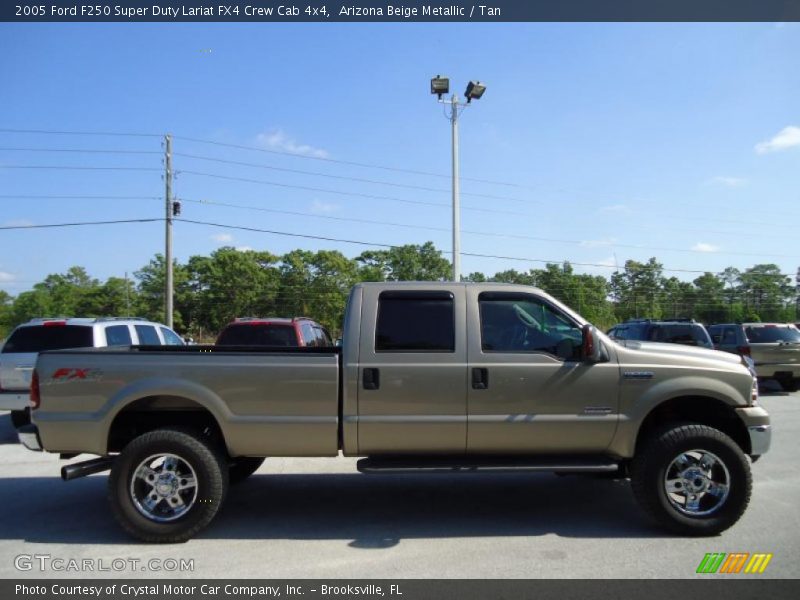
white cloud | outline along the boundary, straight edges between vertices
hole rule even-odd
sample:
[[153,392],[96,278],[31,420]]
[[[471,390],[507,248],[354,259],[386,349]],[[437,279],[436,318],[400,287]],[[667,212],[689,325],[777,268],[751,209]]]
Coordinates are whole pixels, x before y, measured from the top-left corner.
[[340,205],[332,203],[326,203],[315,199],[311,206],[311,212],[318,214],[326,214],[334,212],[340,209]]
[[720,247],[709,243],[701,242],[697,242],[691,249],[694,251],[702,252],[706,252],[710,253],[719,251]]
[[234,238],[231,234],[223,233],[218,234],[214,234],[210,236],[213,241],[220,243],[228,243],[232,242]]
[[8,283],[13,282],[16,280],[16,276],[13,274],[7,272],[1,271],[0,272],[0,283]]
[[722,176],[717,176],[709,180],[709,184],[710,183],[732,188],[742,187],[748,183],[747,179],[738,177]]
[[264,148],[286,152],[293,154],[308,156],[319,158],[327,158],[330,154],[325,150],[307,144],[303,144],[288,136],[282,130],[278,129],[265,133],[258,134],[256,137],[256,143]]
[[610,238],[606,238],[598,240],[585,240],[581,241],[581,246],[593,248],[593,247],[610,246],[614,245],[617,241],[617,238]]
[[253,248],[249,246],[238,246],[234,248],[236,249],[234,250],[241,252],[247,252],[254,251],[254,248]]
[[763,154],[785,150],[796,146],[800,146],[800,127],[794,126],[787,126],[770,139],[756,144],[755,149],[756,153]]

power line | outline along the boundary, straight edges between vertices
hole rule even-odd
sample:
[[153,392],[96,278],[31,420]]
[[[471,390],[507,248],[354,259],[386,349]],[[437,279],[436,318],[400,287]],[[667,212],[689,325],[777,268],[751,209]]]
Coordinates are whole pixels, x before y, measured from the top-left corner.
[[[174,221],[229,229],[271,234],[282,236],[353,244],[357,245],[387,248],[397,248],[398,246],[389,244],[323,236],[278,231],[244,226],[239,226],[179,218]],[[606,268],[619,270],[617,266],[600,263],[577,262],[565,260],[540,259],[462,252],[462,255],[480,258],[487,258],[558,265],[566,262],[573,266],[582,266]],[[712,271],[707,270],[699,270],[672,268],[661,266],[659,270],[669,272],[693,273],[704,274]],[[639,265],[642,270],[654,269],[645,263]],[[792,277],[795,275],[779,274],[785,277]],[[770,277],[773,275],[763,274],[757,274],[763,276]],[[445,254],[451,253],[446,251],[440,251]]]
[[[194,171],[181,170],[177,172],[182,175],[186,174],[213,178],[286,188],[297,189],[322,193],[326,193],[349,197],[356,197],[377,200],[383,200],[409,204],[441,207],[445,207],[449,208],[451,205],[447,203],[440,203],[403,199],[390,196],[385,196],[335,190],[282,183],[265,180],[236,177],[210,173]],[[472,206],[462,208],[465,210],[470,210],[479,212],[507,214],[521,216],[530,216],[525,213],[495,209],[485,209]]]
[[31,195],[9,194],[1,194],[0,198],[9,199],[78,199],[101,200],[163,200],[163,197],[151,196],[130,196],[108,195]]
[[160,134],[137,132],[120,132],[98,131],[78,131],[74,130],[70,131],[58,130],[24,129],[0,128],[0,133],[44,134],[66,135],[87,136],[109,136],[132,137],[156,137],[160,138],[164,136]]
[[142,155],[163,154],[159,151],[137,150],[109,149],[106,150],[94,149],[56,148],[32,148],[10,147],[0,147],[0,151],[31,152],[69,153],[100,154],[129,154]]
[[[392,222],[353,218],[340,217],[295,211],[287,211],[247,205],[242,205],[205,200],[195,200],[180,198],[185,201],[204,205],[217,206],[297,216],[326,219],[338,221],[416,229],[449,233],[451,229],[438,227],[414,225]],[[462,229],[462,233],[473,235],[506,239],[515,239],[577,245],[587,247],[586,241],[539,237],[519,234],[504,234],[492,232],[469,230]],[[709,254],[701,250],[638,245],[612,242],[595,245],[595,246],[614,248],[624,248],[700,254]],[[730,251],[718,251],[714,254],[765,257],[794,258],[794,255],[767,254]]]
[[[219,146],[286,156],[352,166],[427,176],[441,178],[450,179],[451,175],[380,165],[335,159],[327,157],[314,156],[252,146],[228,143],[176,135],[174,139]],[[529,186],[508,182],[465,177],[461,177],[462,180],[488,184],[530,189]]]
[[0,165],[0,169],[20,169],[43,170],[90,170],[113,171],[162,171],[162,169],[149,167],[136,167],[114,166],[105,167],[95,166],[67,166],[45,165]]
[[[255,163],[251,163],[183,153],[174,153],[174,156],[240,166],[265,169],[298,174],[323,177],[340,180],[381,185],[440,193],[450,193],[450,189],[436,188],[378,180],[336,175],[317,172],[279,167]],[[527,203],[531,201],[511,197],[486,194],[462,192],[461,195],[522,203]]]
[[67,227],[80,226],[107,225],[116,224],[139,223],[146,223],[163,221],[163,219],[153,218],[147,219],[134,219],[120,220],[98,221],[84,222],[62,223],[51,224],[29,225],[0,226],[0,230],[18,230]]

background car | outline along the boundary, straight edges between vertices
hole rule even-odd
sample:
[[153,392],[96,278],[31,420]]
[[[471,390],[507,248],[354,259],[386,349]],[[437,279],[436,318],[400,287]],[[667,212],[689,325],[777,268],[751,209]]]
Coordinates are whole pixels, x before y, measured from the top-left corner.
[[173,331],[162,324],[139,318],[123,317],[105,317],[101,318],[38,318],[17,326],[5,341],[0,352],[0,410],[10,410],[13,424],[18,428],[28,422],[29,390],[32,372],[39,352],[72,348],[141,345],[183,345],[183,340]]
[[668,320],[664,321],[644,319],[634,319],[614,326],[608,331],[608,335],[614,339],[662,342],[704,347],[710,349],[714,347],[708,332],[703,325],[692,320]]
[[331,337],[322,325],[311,319],[304,317],[287,318],[273,317],[244,317],[236,319],[225,327],[219,335],[215,345],[222,346],[267,346],[290,347],[325,347],[332,346]]
[[759,380],[770,379],[777,381],[786,391],[793,391],[797,389],[800,376],[800,331],[793,324],[777,323],[730,323],[711,325],[709,331],[716,348],[723,351],[751,357],[753,361]]

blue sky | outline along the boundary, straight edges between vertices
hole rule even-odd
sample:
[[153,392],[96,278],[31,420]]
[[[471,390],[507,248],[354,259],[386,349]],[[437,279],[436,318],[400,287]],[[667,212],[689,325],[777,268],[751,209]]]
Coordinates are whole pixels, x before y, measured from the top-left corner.
[[[161,133],[174,133],[175,190],[187,219],[310,235],[392,244],[434,242],[442,250],[450,250],[450,125],[428,90],[430,76],[446,73],[459,94],[470,78],[487,82],[487,93],[461,117],[461,143],[463,252],[594,264],[578,270],[609,275],[615,262],[657,256],[667,268],[712,271],[772,261],[791,274],[800,266],[800,198],[799,27],[795,24],[72,24],[0,24],[0,129],[132,132],[156,136],[81,136],[0,132],[0,166],[134,167],[139,170],[0,169],[0,226],[163,217]],[[47,275],[79,264],[99,279],[133,273],[164,247],[163,222],[40,230],[0,230],[0,288],[17,295]],[[294,248],[337,249],[353,257],[367,246],[175,223],[173,252],[180,261],[225,245],[282,253]],[[464,256],[461,271],[525,270],[543,263]],[[357,166],[335,160],[441,174],[437,176]],[[260,152],[180,139],[193,138],[270,150]],[[93,153],[23,151],[19,148],[89,150]],[[262,165],[253,167],[193,158],[187,155]],[[20,198],[57,195],[101,198]]]

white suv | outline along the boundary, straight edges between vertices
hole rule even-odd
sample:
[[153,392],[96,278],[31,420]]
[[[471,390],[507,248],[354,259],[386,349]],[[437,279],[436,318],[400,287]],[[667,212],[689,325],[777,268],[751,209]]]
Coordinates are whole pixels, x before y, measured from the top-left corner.
[[141,345],[183,345],[184,341],[173,331],[164,325],[139,318],[121,317],[106,318],[45,318],[35,319],[20,325],[9,335],[0,351],[0,410],[10,410],[14,427],[20,427],[28,422],[29,390],[32,372],[39,352],[72,348]]

